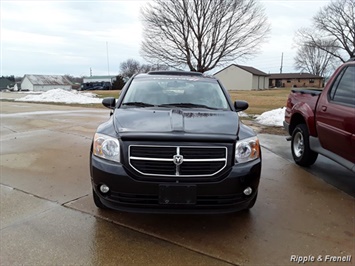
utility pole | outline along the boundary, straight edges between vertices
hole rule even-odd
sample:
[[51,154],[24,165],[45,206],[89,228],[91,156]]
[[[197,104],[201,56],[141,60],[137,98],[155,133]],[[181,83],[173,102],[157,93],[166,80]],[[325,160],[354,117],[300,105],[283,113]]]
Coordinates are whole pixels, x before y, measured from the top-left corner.
[[90,66],[90,78],[92,75],[92,70]]
[[280,74],[282,74],[283,62],[283,54],[282,52],[281,61]]
[[107,56],[107,60],[108,72],[108,76],[110,76],[109,63],[109,59],[108,46],[108,42],[106,42]]

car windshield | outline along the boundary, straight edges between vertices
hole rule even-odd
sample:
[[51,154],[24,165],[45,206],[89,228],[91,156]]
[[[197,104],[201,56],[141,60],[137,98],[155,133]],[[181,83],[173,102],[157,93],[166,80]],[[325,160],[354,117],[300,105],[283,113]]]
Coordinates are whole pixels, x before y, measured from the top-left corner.
[[132,106],[147,107],[151,106],[170,107],[177,106],[175,107],[222,109],[230,109],[226,98],[219,84],[216,80],[192,78],[190,77],[182,77],[169,77],[137,78],[133,80],[123,100],[122,105],[127,106]]

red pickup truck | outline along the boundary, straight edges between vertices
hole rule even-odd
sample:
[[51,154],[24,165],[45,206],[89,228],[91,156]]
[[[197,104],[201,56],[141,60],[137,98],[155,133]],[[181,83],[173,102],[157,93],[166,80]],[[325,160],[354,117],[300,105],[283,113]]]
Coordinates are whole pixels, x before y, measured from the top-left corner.
[[324,155],[354,172],[355,172],[355,59],[353,58],[340,66],[330,78],[323,90],[292,90],[288,98],[285,114],[284,127],[290,135],[292,156],[295,162],[302,166],[309,166],[315,163],[319,154]]

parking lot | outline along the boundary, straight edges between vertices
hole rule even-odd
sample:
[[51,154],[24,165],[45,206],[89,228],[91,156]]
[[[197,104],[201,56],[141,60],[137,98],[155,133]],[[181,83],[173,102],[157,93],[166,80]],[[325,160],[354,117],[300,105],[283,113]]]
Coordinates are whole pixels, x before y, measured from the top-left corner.
[[[0,260],[2,265],[52,265],[56,264],[105,265],[109,264],[184,265],[293,265],[302,260],[314,260],[313,265],[353,265],[355,260],[355,178],[351,172],[325,158],[321,158],[311,169],[303,169],[292,162],[288,143],[283,136],[260,134],[263,158],[262,173],[258,200],[254,208],[247,212],[224,215],[154,215],[123,213],[107,210],[97,210],[92,200],[89,167],[89,152],[91,140],[97,125],[109,118],[109,110],[53,105],[10,102],[0,102],[1,136],[0,185],[1,189]],[[340,259],[344,262],[334,262],[331,258]]]

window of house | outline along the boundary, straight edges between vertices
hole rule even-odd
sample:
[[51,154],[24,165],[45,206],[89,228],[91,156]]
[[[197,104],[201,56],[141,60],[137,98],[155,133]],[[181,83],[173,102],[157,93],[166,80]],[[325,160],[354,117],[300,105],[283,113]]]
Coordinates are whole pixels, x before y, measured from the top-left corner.
[[287,80],[287,83],[291,83],[291,80]]
[[300,78],[299,80],[298,78],[298,82],[301,82]]
[[347,104],[355,106],[355,66],[348,66],[347,68],[341,71],[333,84],[331,89],[330,92],[330,99],[336,102]]
[[309,79],[309,83],[314,83],[314,79]]

